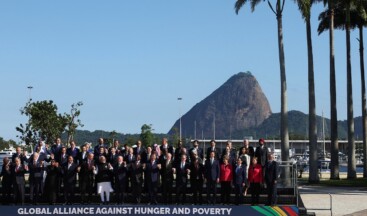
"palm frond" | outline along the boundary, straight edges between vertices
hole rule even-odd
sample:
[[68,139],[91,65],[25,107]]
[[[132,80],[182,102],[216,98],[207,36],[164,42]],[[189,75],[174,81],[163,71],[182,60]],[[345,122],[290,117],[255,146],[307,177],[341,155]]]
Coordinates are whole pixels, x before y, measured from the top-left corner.
[[244,6],[247,1],[248,0],[237,0],[234,7],[235,9],[236,14],[238,14],[240,9],[243,7],[241,6]]

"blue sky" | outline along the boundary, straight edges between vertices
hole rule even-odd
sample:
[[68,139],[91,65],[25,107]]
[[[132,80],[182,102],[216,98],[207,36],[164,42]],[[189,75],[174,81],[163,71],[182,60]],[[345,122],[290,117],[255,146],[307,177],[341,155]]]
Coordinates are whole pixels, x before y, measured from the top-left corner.
[[[29,93],[27,86],[33,86],[31,93],[33,100],[53,100],[58,106],[61,113],[68,112],[70,105],[83,100],[81,119],[86,130],[114,130],[124,133],[139,133],[142,124],[152,124],[156,132],[165,134],[179,117],[180,109],[183,114],[211,93],[233,75],[241,71],[250,71],[256,77],[269,101],[273,112],[280,112],[280,90],[276,19],[266,3],[260,4],[252,14],[248,4],[236,15],[234,9],[235,0],[187,0],[183,1],[161,0],[126,1],[118,0],[102,1],[98,0],[60,1],[39,0],[35,1],[8,1],[0,0],[0,73],[1,77],[0,94],[1,105],[0,110],[0,136],[6,139],[16,139],[15,127],[27,120],[18,111],[28,101]],[[292,1],[286,1],[283,18],[287,81],[288,85],[288,109],[308,113],[307,76],[307,55],[305,35],[305,26],[297,7]],[[317,102],[317,113],[329,118],[329,68],[328,33],[317,36],[317,16],[323,9],[323,5],[314,6],[312,22]],[[342,120],[346,119],[346,99],[345,32],[336,31],[335,44],[338,93],[338,118]],[[354,112],[355,116],[361,116],[359,56],[357,38],[359,32],[352,31],[352,40]],[[176,97],[183,97],[180,104]]]

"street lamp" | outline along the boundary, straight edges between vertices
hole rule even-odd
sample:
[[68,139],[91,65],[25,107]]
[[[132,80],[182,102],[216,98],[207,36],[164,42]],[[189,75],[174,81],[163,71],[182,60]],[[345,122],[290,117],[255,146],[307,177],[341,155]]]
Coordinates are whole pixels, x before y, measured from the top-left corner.
[[29,102],[31,99],[31,91],[33,88],[33,86],[29,86],[27,87],[29,90]]
[[[180,102],[179,108],[180,122],[180,126],[179,139],[181,142],[182,138],[182,121],[181,108],[181,104]],[[178,101],[182,101],[182,98],[180,97],[177,98]]]

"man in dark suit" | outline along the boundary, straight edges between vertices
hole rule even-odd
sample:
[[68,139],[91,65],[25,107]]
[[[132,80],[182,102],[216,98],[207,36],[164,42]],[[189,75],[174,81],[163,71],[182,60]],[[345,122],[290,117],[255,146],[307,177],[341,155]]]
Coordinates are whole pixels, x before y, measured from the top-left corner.
[[72,156],[68,156],[68,162],[62,169],[63,180],[64,186],[64,197],[65,203],[63,204],[71,204],[74,200],[75,188],[76,182],[77,164],[74,163],[74,160]]
[[127,164],[133,163],[136,159],[134,154],[134,150],[133,148],[129,148],[128,150],[128,154],[126,156],[125,154],[124,161],[126,161]]
[[[189,164],[190,163],[186,162],[187,156],[185,155],[181,155],[181,159],[180,163],[177,164],[175,168],[176,176],[176,203],[179,204],[184,204],[186,201],[186,194],[188,178],[188,173],[190,172],[189,168]],[[181,198],[182,196],[182,200]]]
[[[219,184],[220,170],[219,161],[215,159],[215,152],[210,152],[210,156],[208,160],[205,161],[205,177],[206,181],[207,197],[209,203],[212,202],[210,203],[216,204],[216,200],[217,186],[218,182]],[[213,194],[213,198],[211,198],[211,194]]]
[[167,154],[165,153],[169,153],[173,155],[174,153],[174,151],[173,146],[168,144],[168,140],[167,138],[163,138],[162,141],[162,143],[160,147],[161,155],[161,156]]
[[[108,146],[104,144],[104,142],[103,138],[99,138],[98,142],[99,144],[95,146],[94,151],[94,156],[97,161],[99,161],[99,157],[103,155],[100,155],[101,151],[100,153],[100,148],[108,149]],[[103,156],[105,156],[104,154]]]
[[25,178],[24,174],[28,171],[28,167],[24,165],[21,164],[21,160],[19,158],[15,158],[14,160],[15,162],[13,167],[11,168],[11,172],[13,180],[14,198],[14,203],[17,204],[20,200],[21,205],[24,205],[25,189]]
[[246,174],[246,165],[242,164],[242,159],[240,158],[238,158],[236,162],[236,165],[234,169],[234,177],[235,193],[235,197],[236,205],[238,205],[242,203],[243,194],[243,190],[245,186],[247,181]]
[[265,177],[265,165],[267,164],[269,151],[266,145],[265,146],[265,141],[262,137],[260,140],[259,138],[259,145],[260,146],[256,147],[255,153],[255,157],[259,158],[258,159],[258,163],[262,166],[263,173],[263,177]]
[[251,147],[248,139],[244,139],[243,144],[243,145],[239,150],[239,156],[241,153],[243,148],[248,149],[248,153],[247,154],[252,158],[254,155],[254,149],[252,146]]
[[215,140],[211,140],[210,143],[210,147],[207,148],[206,153],[206,159],[209,159],[210,157],[210,152],[215,152],[215,157],[218,161],[219,160],[220,152],[219,148],[215,146],[217,145],[216,144]]
[[30,194],[30,198],[31,202],[35,205],[37,205],[40,197],[41,188],[41,184],[43,180],[44,162],[41,158],[40,159],[39,153],[35,152],[32,156],[32,160],[30,161],[28,166],[29,168],[29,180]]
[[200,158],[203,159],[204,159],[204,156],[203,149],[199,147],[199,143],[198,140],[194,140],[193,142],[193,146],[189,151],[190,160],[192,161],[194,159],[194,155],[195,155]]
[[15,158],[19,158],[21,161],[21,163],[23,166],[25,161],[26,163],[27,159],[25,152],[22,152],[22,151],[21,147],[17,147],[16,150],[16,154],[15,152],[12,156],[12,160],[11,160],[14,165],[15,161]]
[[117,162],[118,157],[120,156],[116,151],[115,147],[111,147],[108,155],[107,158],[108,163],[110,163],[112,165],[116,164]]
[[71,141],[70,143],[70,147],[67,149],[67,153],[68,155],[73,157],[75,163],[77,163],[78,157],[79,156],[79,152],[80,152],[78,148],[76,148],[76,144],[75,141]]
[[[199,162],[199,158],[196,158],[191,162],[190,167],[190,179],[191,191],[193,194],[193,204],[197,205],[199,200],[199,204],[202,204],[203,183],[204,175],[204,166],[203,164]],[[199,199],[197,198],[199,195]]]
[[124,161],[122,156],[118,156],[117,159],[117,161],[113,168],[115,186],[114,186],[116,197],[117,203],[119,204],[123,204],[124,202],[124,195],[126,191],[127,180],[128,178],[127,174],[128,170],[126,162]]
[[137,145],[133,150],[133,152],[135,156],[139,154],[141,155],[146,151],[144,147],[142,145],[142,141],[140,140],[138,140],[136,144]]
[[[92,153],[88,153],[87,159],[80,164],[78,169],[79,175],[79,186],[81,197],[81,203],[83,204],[90,201],[90,199],[95,188],[94,187],[94,180],[93,167],[95,167],[94,154]],[[86,195],[87,194],[90,196],[86,197]]]
[[177,144],[177,148],[176,146],[173,157],[174,163],[174,164],[176,164],[175,162],[181,161],[180,160],[181,150],[183,146],[182,141],[183,140],[179,140]]
[[159,171],[161,167],[160,163],[159,165],[158,162],[157,157],[155,153],[152,153],[151,156],[150,160],[146,163],[145,168],[145,172],[144,176],[147,180],[147,187],[149,194],[150,200],[150,204],[157,204],[157,192],[159,184]]
[[136,160],[135,162],[128,165],[129,171],[131,174],[131,178],[130,178],[132,190],[132,194],[135,199],[134,201],[138,204],[140,204],[141,200],[142,189],[143,185],[143,168],[144,166],[142,162],[141,161],[141,156],[139,155],[137,155]]
[[235,162],[237,157],[237,153],[236,149],[232,147],[232,143],[229,139],[226,144],[226,148],[223,149],[221,159],[222,161],[225,156],[229,157],[228,158],[229,164],[231,164],[233,167],[235,164]]
[[59,137],[58,139],[57,137],[56,142],[55,144],[51,146],[51,154],[53,154],[55,159],[56,159],[60,157],[61,149],[61,148],[65,146],[61,143],[61,139]]
[[79,165],[80,165],[87,160],[88,154],[87,148],[86,145],[82,145],[84,146],[81,146],[81,150],[78,155],[78,160],[77,160]]
[[46,176],[45,183],[45,187],[44,191],[46,191],[46,193],[44,193],[45,198],[46,198],[50,205],[55,205],[57,200],[58,180],[60,175],[61,169],[59,166],[58,162],[57,162],[53,159],[51,159],[50,163],[51,164],[46,167],[45,168],[47,174]]
[[67,163],[68,159],[68,156],[66,152],[66,147],[62,147],[60,152],[59,157],[55,157],[55,159],[59,164],[59,165],[63,166]]
[[166,204],[170,204],[172,203],[173,181],[174,178],[173,173],[173,164],[172,155],[169,153],[166,154],[166,158],[162,163],[161,175],[162,181],[162,192],[163,202]]
[[279,163],[274,160],[274,155],[273,153],[269,153],[268,156],[268,160],[266,165],[265,166],[265,180],[267,187],[267,205],[276,205],[277,201],[277,183],[279,172],[278,174],[279,168]]

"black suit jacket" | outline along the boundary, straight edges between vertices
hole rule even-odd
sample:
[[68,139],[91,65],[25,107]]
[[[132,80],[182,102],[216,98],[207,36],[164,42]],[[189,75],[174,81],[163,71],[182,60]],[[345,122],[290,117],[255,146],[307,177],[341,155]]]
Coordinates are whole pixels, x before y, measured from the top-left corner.
[[75,185],[76,181],[77,166],[74,162],[68,169],[68,165],[70,165],[68,163],[64,165],[62,169],[62,172],[65,186],[74,185]]
[[144,171],[143,169],[143,165],[140,160],[139,164],[137,164],[137,162],[132,163],[128,165],[128,168],[131,174],[131,178],[130,178],[132,183],[135,184],[139,184],[143,183],[143,175]]
[[[202,159],[204,158],[203,149],[198,147],[197,149],[197,153],[196,151],[198,157]],[[191,148],[189,151],[189,154],[192,159],[193,156],[193,152],[195,148]]]
[[141,155],[146,151],[144,147],[142,145],[139,150],[138,152],[138,147],[137,147],[133,149],[133,153],[136,157],[139,153]]
[[17,168],[14,163],[14,166],[11,167],[11,172],[13,180],[13,184],[18,185],[25,185],[25,178],[24,174],[28,171],[25,170],[24,165],[20,165],[20,166],[21,167]]
[[278,179],[279,171],[279,163],[273,160],[274,161],[268,161],[265,167],[265,180],[267,184],[274,184],[277,179]]
[[83,162],[87,160],[88,152],[81,152],[83,151],[79,152],[77,159],[78,160],[78,164],[82,164]]
[[205,161],[205,178],[208,180],[212,181],[216,181],[218,178],[219,180],[220,172],[219,160],[214,160],[212,165],[211,163],[211,160],[209,159]]
[[255,153],[255,157],[259,158],[258,159],[258,163],[262,165],[263,167],[267,164],[268,158],[267,160],[268,156],[268,152],[269,153],[268,149],[266,145],[265,145],[262,147],[258,146],[256,149]]
[[44,168],[42,164],[42,161],[38,160],[37,160],[35,164],[34,163],[33,161],[29,163],[28,168],[29,166],[29,180],[30,182],[41,181],[43,177],[43,174]]
[[177,162],[175,169],[176,169],[176,183],[179,184],[186,184],[188,179],[188,175],[187,171],[190,167],[189,163],[185,162],[185,164],[182,168],[181,165],[181,160],[178,164]]
[[158,160],[155,160],[153,164],[149,160],[146,164],[145,174],[144,176],[147,180],[149,182],[158,182],[159,180],[159,170],[157,164],[158,166]]
[[12,155],[12,163],[15,163],[15,158],[18,157],[20,158],[22,166],[23,164],[24,166],[24,162],[28,161],[27,160],[26,156],[22,154],[18,155],[19,154],[15,153]]
[[[219,159],[220,151],[218,147],[214,147],[215,157],[217,160]],[[210,152],[214,151],[212,149],[212,147],[208,147],[206,151],[206,158],[209,159],[210,157]]]
[[167,150],[169,154],[170,152],[173,156],[174,155],[174,151],[173,146],[169,145],[168,145],[166,149],[163,147],[163,145],[160,146],[161,155],[165,155],[167,152]]
[[113,175],[114,173],[115,184],[125,184],[127,180],[127,174],[128,170],[127,166],[122,163],[120,166],[117,162],[113,167]]
[[191,163],[189,169],[190,167],[190,180],[192,181],[203,180],[204,174],[205,174],[204,165],[202,163],[198,163],[198,165],[196,168],[195,163]]
[[246,166],[241,164],[239,167],[239,169],[237,165],[236,165],[234,169],[234,183],[238,185],[241,185],[247,182],[246,173]]
[[173,172],[172,168],[174,168],[173,164],[173,160],[169,160],[171,161],[167,164],[167,160],[165,160],[160,164],[162,165],[161,172],[162,180],[162,184],[169,183],[167,182],[172,182],[174,178]]

